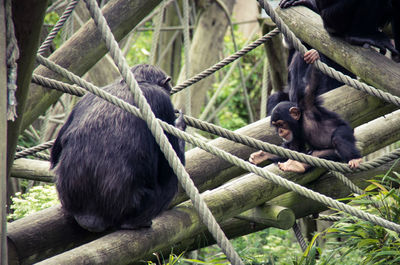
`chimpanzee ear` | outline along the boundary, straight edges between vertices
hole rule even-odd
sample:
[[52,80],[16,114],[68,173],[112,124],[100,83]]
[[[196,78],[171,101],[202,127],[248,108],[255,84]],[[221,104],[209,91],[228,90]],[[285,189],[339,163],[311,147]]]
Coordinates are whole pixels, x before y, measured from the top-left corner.
[[301,115],[301,111],[300,110],[298,107],[292,107],[289,109],[289,113],[292,118],[296,120],[299,120]]

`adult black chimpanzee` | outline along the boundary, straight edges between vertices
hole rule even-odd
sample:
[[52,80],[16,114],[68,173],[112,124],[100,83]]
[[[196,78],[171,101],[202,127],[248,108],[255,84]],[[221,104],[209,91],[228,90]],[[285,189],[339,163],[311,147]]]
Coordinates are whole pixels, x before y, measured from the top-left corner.
[[[167,207],[177,190],[177,178],[160,149],[145,122],[139,118],[89,93],[75,106],[65,124],[60,131],[51,152],[51,166],[54,170],[57,177],[56,186],[62,206],[68,215],[73,216],[79,225],[92,232],[101,232],[108,228],[135,229],[151,226],[152,219]],[[175,113],[169,95],[171,89],[170,80],[161,69],[148,65],[137,65],[131,69],[143,93],[156,117],[170,124],[175,124],[184,129],[182,117],[175,118]],[[134,104],[133,96],[126,83],[122,80],[102,88],[129,103]],[[174,136],[167,134],[168,139],[180,159],[184,164],[184,145]]]
[[[399,61],[400,45],[400,0],[281,0],[280,7],[285,8],[292,6],[303,5],[312,9],[320,14],[324,24],[325,29],[331,34],[342,37],[351,44],[363,46],[370,45],[379,48],[381,53],[386,53],[386,48],[392,52],[392,56],[395,61]],[[388,22],[392,22],[392,32],[394,37],[395,47],[392,44],[390,40],[381,30]]]
[[[304,152],[305,148],[302,144],[307,144],[310,149],[308,153],[314,156],[331,160],[348,162],[349,166],[352,168],[358,167],[361,161],[361,156],[355,145],[355,139],[352,128],[336,113],[328,110],[322,106],[322,103],[315,94],[322,73],[313,68],[311,74],[310,84],[306,88],[304,94],[300,96],[299,104],[291,102],[282,102],[277,105],[272,112],[271,119],[271,124],[277,128],[278,133],[286,142],[286,146],[293,150]],[[311,166],[290,159],[283,163],[277,163],[281,170],[303,173]],[[263,158],[270,156],[275,157],[267,152]]]

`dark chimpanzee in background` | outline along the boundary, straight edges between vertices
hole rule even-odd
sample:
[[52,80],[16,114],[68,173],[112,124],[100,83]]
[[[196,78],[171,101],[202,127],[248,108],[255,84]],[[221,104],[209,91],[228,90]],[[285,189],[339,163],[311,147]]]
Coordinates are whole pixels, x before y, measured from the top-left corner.
[[[87,94],[73,109],[67,121],[60,131],[51,152],[51,166],[54,170],[57,177],[56,185],[62,206],[68,215],[73,216],[79,225],[92,232],[101,232],[108,228],[135,229],[151,226],[152,219],[167,207],[177,190],[177,178],[160,149],[145,122],[139,118],[91,94]],[[182,113],[176,120],[173,106],[169,96],[171,88],[169,83],[170,79],[161,69],[148,65],[137,65],[131,69],[143,93],[156,117],[170,124],[174,124],[180,128],[185,129]],[[104,90],[124,100],[129,103],[134,104],[133,95],[124,80],[105,86]],[[168,139],[180,159],[184,164],[184,144],[177,137],[167,134]]]
[[[358,167],[362,160],[360,154],[355,145],[356,140],[353,134],[353,129],[337,114],[324,108],[320,99],[316,96],[316,92],[322,73],[313,67],[311,74],[310,84],[306,88],[303,95],[300,95],[298,104],[291,102],[281,102],[273,109],[271,117],[271,124],[276,127],[279,135],[285,141],[284,146],[293,150],[304,152],[309,148],[308,153],[314,156],[331,160],[347,162],[351,168]],[[284,171],[289,171],[301,173],[306,171],[311,166],[290,159],[283,163],[278,163],[279,168]],[[276,159],[275,155],[265,153],[261,160],[270,159]],[[249,160],[256,164],[258,161]]]
[[[321,15],[325,28],[330,34],[342,37],[351,44],[362,46],[369,45],[379,48],[381,53],[385,54],[387,49],[392,52],[392,57],[395,61],[399,61],[400,45],[400,0],[281,0],[280,7],[285,8],[292,6],[304,5],[312,9]],[[390,40],[381,30],[387,23],[392,23],[392,31],[395,44],[395,48],[392,44]]]

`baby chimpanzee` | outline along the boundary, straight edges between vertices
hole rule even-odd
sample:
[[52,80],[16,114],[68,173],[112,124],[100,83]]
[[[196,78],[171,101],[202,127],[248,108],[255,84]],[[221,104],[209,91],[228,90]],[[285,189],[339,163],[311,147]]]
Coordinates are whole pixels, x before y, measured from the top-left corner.
[[[313,67],[310,82],[304,91],[304,95],[300,95],[298,104],[291,102],[281,102],[273,109],[271,117],[271,124],[276,127],[278,133],[285,141],[283,146],[295,151],[306,152],[306,143],[309,148],[308,153],[314,156],[331,160],[348,162],[349,166],[352,168],[358,167],[361,161],[361,156],[355,145],[355,139],[352,128],[336,113],[328,110],[322,106],[322,102],[315,96],[315,91],[318,87],[322,73]],[[290,159],[283,163],[277,163],[281,170],[303,173],[311,166]],[[257,164],[267,159],[278,161],[276,156],[262,151],[258,151],[250,156],[250,162]]]

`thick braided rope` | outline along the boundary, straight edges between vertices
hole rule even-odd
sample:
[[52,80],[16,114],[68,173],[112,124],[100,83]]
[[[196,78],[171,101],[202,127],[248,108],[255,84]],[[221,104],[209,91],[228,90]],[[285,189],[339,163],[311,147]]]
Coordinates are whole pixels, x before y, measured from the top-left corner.
[[69,18],[75,8],[79,2],[79,0],[72,0],[68,5],[54,27],[53,27],[51,31],[48,35],[45,40],[41,45],[38,51],[39,55],[43,55],[45,51],[49,48],[53,40],[56,36],[65,23]]
[[142,113],[148,126],[169,163],[172,168],[191,199],[202,220],[206,225],[229,260],[234,264],[244,264],[232,246],[205,203],[194,184],[172,147],[143,95],[118,46],[110,29],[95,0],[85,0],[87,6],[104,40],[109,51],[124,79],[130,88],[134,95],[134,99]]
[[73,95],[80,97],[84,95],[85,95],[86,91],[83,89],[75,85],[71,85],[60,81],[42,76],[41,75],[33,74],[32,77],[32,82],[38,85],[54,89]]
[[[36,146],[29,148],[22,148],[24,149],[16,153],[15,158],[16,159],[25,157],[29,155],[33,155],[41,151],[46,150],[52,147],[54,143],[55,140],[51,140],[51,141],[46,142]],[[45,160],[49,160],[49,156],[47,154]]]
[[307,249],[307,243],[305,241],[300,229],[299,225],[295,222],[292,229],[295,234],[297,240],[303,252]]
[[257,40],[251,44],[243,48],[237,52],[233,54],[211,67],[205,70],[191,78],[180,84],[172,88],[171,94],[174,94],[195,83],[205,78],[227,65],[243,56],[249,52],[267,41],[278,34],[279,34],[279,29],[275,29],[270,32]]
[[7,120],[14,121],[17,117],[17,112],[16,108],[17,104],[16,94],[17,86],[17,60],[19,57],[19,50],[15,33],[14,24],[12,18],[12,7],[11,0],[5,0],[6,26],[6,39],[7,45],[6,49],[7,63]]
[[28,153],[24,152],[29,149],[21,146],[17,146],[16,151],[17,149],[17,152],[15,156],[15,159],[17,159],[25,157],[29,155],[31,155],[40,159],[42,159],[48,161],[50,160],[50,156],[44,153],[38,152],[37,151],[33,152],[29,151]]
[[332,171],[331,174],[337,178],[346,186],[354,193],[359,194],[365,194],[365,192],[357,186],[345,176],[342,174],[338,172]]
[[[379,98],[385,101],[393,104],[400,107],[400,97],[395,96],[377,89],[371,86],[349,77],[329,66],[319,60],[314,63],[315,67],[325,74],[341,82],[351,86],[368,94]],[[280,18],[266,0],[257,0],[261,7],[262,7],[275,23],[277,27],[284,35],[288,41],[288,42],[293,44],[294,48],[304,54],[307,50],[305,46],[301,42]]]
[[325,215],[319,215],[317,220],[327,221],[336,222],[342,220],[342,217],[337,216]]
[[[230,154],[198,139],[178,129],[171,125],[160,120],[158,120],[159,123],[164,130],[169,133],[195,145],[202,149],[246,170],[270,180],[276,184],[281,185],[302,195],[334,208],[339,209],[348,213],[355,215],[360,218],[388,228],[395,231],[400,231],[400,227],[396,224],[387,221],[382,218],[365,213],[357,209],[332,199],[316,192],[307,189],[299,185],[260,168]],[[86,89],[96,95],[125,110],[143,119],[142,113],[134,106],[98,88],[93,85],[47,59],[42,56],[38,55],[37,61],[57,73]],[[393,228],[391,224],[395,225]]]

